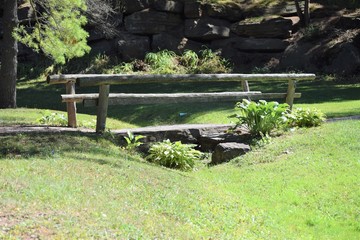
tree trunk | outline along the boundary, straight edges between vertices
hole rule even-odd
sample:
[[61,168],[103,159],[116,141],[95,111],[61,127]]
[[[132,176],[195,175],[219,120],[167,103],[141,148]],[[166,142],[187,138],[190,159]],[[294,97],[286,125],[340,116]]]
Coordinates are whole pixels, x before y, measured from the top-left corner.
[[304,16],[300,6],[299,0],[294,0],[298,16],[299,16],[301,24],[304,24]]
[[18,50],[17,41],[12,37],[12,33],[18,22],[17,9],[17,0],[4,0],[3,11],[4,9],[3,22],[3,36],[2,53],[2,57],[0,73],[0,108],[16,108],[16,90],[17,68],[17,56]]
[[310,0],[304,0],[304,11],[301,9],[299,0],[294,0],[298,16],[299,16],[301,24],[305,27],[307,27],[310,23]]
[[310,22],[310,0],[305,0],[304,13],[304,24],[305,26],[309,26]]

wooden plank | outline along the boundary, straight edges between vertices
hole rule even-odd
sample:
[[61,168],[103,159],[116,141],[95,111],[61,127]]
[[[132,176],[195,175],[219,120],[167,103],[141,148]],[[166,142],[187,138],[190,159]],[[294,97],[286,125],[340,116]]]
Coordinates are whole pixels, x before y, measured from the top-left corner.
[[237,81],[241,81],[245,80],[252,81],[277,80],[284,80],[288,81],[289,79],[304,80],[311,80],[315,79],[315,74],[179,74],[157,75],[133,75],[121,74],[119,75],[105,75],[82,77],[77,78],[77,83],[81,86],[96,86],[106,84],[112,85],[123,84],[132,84],[155,83],[174,83],[197,82],[212,82]]
[[[89,94],[63,94],[61,95],[62,99],[62,102],[71,102],[82,103],[84,99],[91,99],[98,100],[99,96],[99,94],[97,93],[91,93]],[[112,94],[108,95],[110,96],[114,95]]]
[[[76,113],[77,110],[76,107],[76,102],[74,101],[71,101],[67,102],[67,108],[68,122],[68,126],[74,128],[78,127],[77,126],[77,122]],[[73,82],[69,82],[67,83],[66,84],[66,93],[71,95],[75,95],[75,83]]]
[[[109,94],[109,105],[140,105],[155,104],[178,103],[203,102],[233,102],[240,101],[248,96],[249,96],[253,99],[274,99],[285,98],[287,94],[285,93],[272,93],[250,92],[227,92],[223,93],[198,93],[164,94]],[[93,93],[90,98],[84,98],[83,103],[85,107],[90,107],[97,106],[97,99],[93,97]],[[293,96],[300,99],[301,93],[297,93]],[[72,98],[69,95],[67,99]]]
[[286,99],[286,103],[289,104],[290,108],[291,110],[293,105],[295,92],[296,86],[296,82],[293,80],[289,80],[287,94]]
[[166,75],[140,74],[74,74],[70,75],[54,75],[49,77],[48,80],[49,84],[63,83],[69,80],[76,79],[78,86],[97,86],[102,85],[125,84],[159,83],[171,83],[194,82],[213,82],[217,81],[221,82],[226,81],[263,81],[267,80],[271,81],[276,80],[314,80],[316,76],[313,74],[164,74]]
[[76,82],[77,74],[62,74],[60,75],[52,75],[47,77],[47,83],[50,84],[66,84],[68,82]]
[[105,131],[106,121],[108,106],[109,95],[110,87],[109,85],[101,85],[99,88],[99,97],[98,102],[97,117],[96,132],[98,133],[102,133]]

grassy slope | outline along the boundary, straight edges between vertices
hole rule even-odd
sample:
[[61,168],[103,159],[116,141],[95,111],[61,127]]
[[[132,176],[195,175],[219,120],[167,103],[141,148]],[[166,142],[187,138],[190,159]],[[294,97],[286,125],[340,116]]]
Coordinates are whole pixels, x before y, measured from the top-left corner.
[[348,121],[328,124],[318,128],[301,130],[276,139],[263,149],[254,151],[232,163],[210,168],[203,168],[195,172],[183,173],[154,166],[144,163],[137,157],[120,150],[109,141],[101,138],[72,135],[24,135],[1,137],[0,153],[4,155],[5,149],[12,149],[5,158],[0,158],[0,207],[1,217],[0,238],[23,237],[33,235],[45,238],[154,238],[195,239],[201,238],[226,239],[270,239],[360,239],[360,169],[359,156],[360,148],[360,121]]

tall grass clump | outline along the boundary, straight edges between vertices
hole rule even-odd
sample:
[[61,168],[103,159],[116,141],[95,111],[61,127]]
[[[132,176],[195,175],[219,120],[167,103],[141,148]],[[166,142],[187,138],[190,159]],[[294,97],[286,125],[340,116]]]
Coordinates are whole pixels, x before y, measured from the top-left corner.
[[232,71],[229,62],[210,49],[206,49],[199,52],[199,54],[191,50],[185,50],[183,54],[179,55],[172,51],[164,50],[154,53],[156,52],[147,53],[144,60],[135,60],[129,63],[123,63],[118,66],[114,66],[111,73],[134,73],[165,74],[184,74],[217,73],[227,73]]
[[157,53],[150,53],[146,54],[144,62],[150,66],[150,73],[161,74],[169,74],[180,73],[184,72],[183,68],[184,67],[179,64],[177,55],[172,51],[166,50],[164,50]]

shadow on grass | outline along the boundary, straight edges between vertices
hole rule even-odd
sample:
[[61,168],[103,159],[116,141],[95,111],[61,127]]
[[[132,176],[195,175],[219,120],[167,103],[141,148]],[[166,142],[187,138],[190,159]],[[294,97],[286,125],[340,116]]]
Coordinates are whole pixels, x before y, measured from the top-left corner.
[[116,140],[109,139],[103,136],[100,136],[93,133],[77,133],[62,132],[58,133],[29,133],[0,135],[0,158],[27,158],[39,156],[44,157],[51,157],[63,153],[69,153],[73,152],[80,153],[84,153],[94,155],[101,155],[106,156],[116,154],[111,146],[115,146],[114,141]]

